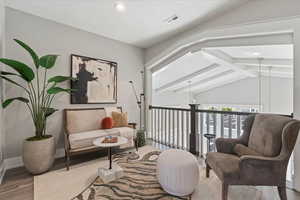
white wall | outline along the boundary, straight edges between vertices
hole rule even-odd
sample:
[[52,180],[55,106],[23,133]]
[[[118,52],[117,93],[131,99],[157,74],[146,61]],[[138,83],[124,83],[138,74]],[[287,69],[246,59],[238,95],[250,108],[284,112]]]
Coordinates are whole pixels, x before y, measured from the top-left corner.
[[[197,103],[202,104],[217,104],[240,105],[259,105],[258,78],[248,78],[239,81],[216,88],[201,93],[196,95],[196,99]],[[293,111],[293,80],[288,78],[271,77],[271,86],[269,90],[269,77],[262,77],[262,112],[268,112],[282,114],[291,114]],[[269,105],[269,94],[271,100]]]
[[[118,105],[122,106],[128,113],[131,121],[138,122],[138,110],[135,99],[128,81],[133,80],[139,88],[141,81],[140,72],[143,68],[143,64],[144,54],[143,50],[129,45],[70,27],[47,20],[18,11],[7,8],[6,23],[6,56],[9,58],[18,59],[31,64],[30,56],[12,40],[16,37],[26,42],[37,51],[40,56],[51,53],[60,55],[55,68],[51,70],[49,76],[60,75],[70,76],[70,53],[114,61],[118,62]],[[6,136],[5,145],[5,158],[9,158],[21,155],[22,142],[26,138],[33,135],[34,131],[31,119],[23,104],[15,103],[6,109],[6,115],[5,119],[6,127],[5,132]],[[58,148],[63,147],[63,124],[62,111],[64,108],[77,107],[102,107],[106,106],[102,104],[96,105],[70,105],[70,96],[65,94],[59,96],[54,103],[55,107],[61,109],[48,120],[48,134],[54,135],[58,144]],[[6,83],[7,88],[5,93],[9,97],[23,95],[20,91]],[[68,83],[64,86],[68,87]]]
[[[3,112],[1,104],[0,107],[0,185],[4,171],[3,152],[4,151],[3,147],[4,141],[4,135],[3,124],[4,126],[3,119]],[[4,1],[2,0],[0,0],[0,58],[3,57],[4,53],[4,16],[5,18],[4,11]],[[0,80],[0,105],[3,94],[3,83],[1,79]],[[2,66],[0,63],[0,71],[2,70]]]
[[[294,99],[294,111],[295,117],[296,119],[300,119],[300,103],[299,105],[300,99],[300,57],[297,55],[300,55],[300,23],[295,27],[294,32]],[[294,167],[295,169],[294,186],[296,190],[300,191],[300,136],[298,136],[298,140],[296,146],[294,154]]]
[[155,106],[171,106],[180,107],[184,106],[189,107],[189,93],[177,93],[172,91],[168,91],[159,93],[155,93],[153,90],[152,95],[152,105]]
[[251,0],[245,4],[238,8],[229,11],[213,20],[211,20],[204,24],[201,24],[192,29],[188,30],[155,45],[150,48],[146,49],[146,54],[145,59],[147,64],[164,56],[167,55],[175,49],[185,44],[199,40],[204,33],[210,30],[221,30],[233,26],[251,24],[264,21],[275,21],[278,19],[283,19],[291,17],[300,16],[300,4],[299,0]]

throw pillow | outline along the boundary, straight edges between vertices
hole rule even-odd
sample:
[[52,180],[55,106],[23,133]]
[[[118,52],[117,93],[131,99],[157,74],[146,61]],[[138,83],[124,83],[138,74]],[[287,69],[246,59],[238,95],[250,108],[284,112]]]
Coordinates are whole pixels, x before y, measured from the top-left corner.
[[113,126],[113,119],[110,117],[106,117],[102,119],[101,126],[102,129],[111,129]]
[[128,126],[128,120],[127,113],[114,112],[113,110],[112,115],[113,123],[113,127],[124,127]]
[[240,157],[242,156],[249,155],[255,156],[259,156],[262,155],[258,153],[254,150],[244,145],[240,144],[236,144],[234,147],[234,153]]

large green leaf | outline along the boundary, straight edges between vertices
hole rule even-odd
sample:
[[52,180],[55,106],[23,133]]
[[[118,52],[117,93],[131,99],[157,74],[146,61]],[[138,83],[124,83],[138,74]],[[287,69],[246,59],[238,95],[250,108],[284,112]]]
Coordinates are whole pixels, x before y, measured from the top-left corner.
[[46,118],[47,117],[48,117],[57,111],[58,111],[58,109],[47,107],[43,107],[42,109],[44,110]]
[[14,41],[15,41],[26,50],[28,51],[28,52],[31,56],[36,67],[37,68],[39,68],[39,58],[37,54],[35,53],[33,49],[23,42],[17,39],[14,39]]
[[55,83],[59,83],[69,80],[76,80],[76,78],[74,78],[67,76],[57,76],[50,78],[48,81],[48,83],[55,82]]
[[6,77],[2,75],[0,75],[1,78],[7,81],[20,87],[27,91],[27,89],[25,87],[11,79]]
[[17,98],[12,98],[8,99],[3,102],[2,107],[5,108],[14,101],[16,100],[19,101],[26,103],[30,102],[29,101],[27,98],[21,97],[15,97]]
[[61,92],[65,92],[70,93],[73,91],[76,91],[73,89],[66,89],[58,87],[52,87],[48,89],[47,92],[49,94],[56,94]]
[[15,73],[3,71],[1,71],[0,74],[4,76],[9,75],[16,76],[20,76],[20,75]]
[[46,55],[42,57],[41,57],[39,61],[41,66],[47,69],[49,69],[53,67],[54,66],[57,59],[58,55]]
[[14,60],[2,58],[0,58],[0,62],[1,62],[9,66],[15,70],[20,74],[22,78],[28,82],[31,82],[34,78],[35,76],[33,70],[25,64],[21,62]]

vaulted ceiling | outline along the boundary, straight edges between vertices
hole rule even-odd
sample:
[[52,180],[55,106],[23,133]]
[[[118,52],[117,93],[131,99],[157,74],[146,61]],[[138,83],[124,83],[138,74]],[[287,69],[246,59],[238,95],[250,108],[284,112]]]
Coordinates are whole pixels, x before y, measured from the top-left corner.
[[293,45],[270,45],[268,46],[250,46],[224,47],[204,48],[197,52],[193,53],[189,53],[166,66],[161,70],[154,73],[153,89],[157,92],[171,91],[176,92],[184,92],[191,91],[194,93],[198,93],[246,78],[259,78],[259,73],[263,76],[287,78],[293,78]]
[[[117,12],[114,4],[120,0],[53,0],[49,1],[43,0],[6,0],[6,6],[60,23],[113,39],[145,48],[195,26],[212,18],[221,15],[225,12],[239,6],[248,0],[121,0],[126,7],[126,11],[122,12]],[[170,23],[166,21],[174,15],[178,16],[177,20]]]

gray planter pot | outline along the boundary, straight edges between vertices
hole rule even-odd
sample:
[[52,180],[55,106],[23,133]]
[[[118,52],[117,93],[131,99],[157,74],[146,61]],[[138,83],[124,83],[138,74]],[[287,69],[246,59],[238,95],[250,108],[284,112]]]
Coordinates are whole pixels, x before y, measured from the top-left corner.
[[39,174],[43,173],[47,171],[52,167],[54,160],[56,150],[54,137],[52,135],[52,137],[45,139],[37,141],[29,141],[25,140],[23,144],[23,162],[25,167],[30,173],[35,174]]

